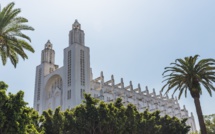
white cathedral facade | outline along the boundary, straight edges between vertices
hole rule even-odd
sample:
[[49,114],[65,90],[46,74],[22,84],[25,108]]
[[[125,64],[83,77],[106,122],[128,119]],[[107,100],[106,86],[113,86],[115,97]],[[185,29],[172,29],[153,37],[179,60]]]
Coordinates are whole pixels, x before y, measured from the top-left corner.
[[187,124],[191,126],[191,130],[192,132],[196,131],[195,121],[192,112],[190,117],[185,106],[181,109],[176,98],[165,96],[160,93],[156,94],[155,90],[150,94],[147,87],[143,90],[141,90],[140,84],[134,88],[131,81],[128,85],[125,85],[122,78],[120,82],[116,84],[113,74],[109,80],[105,81],[104,77],[102,72],[97,78],[93,78],[92,70],[90,67],[90,51],[89,47],[85,46],[85,35],[83,30],[81,30],[81,26],[77,20],[76,20],[72,26],[72,29],[69,33],[69,46],[64,49],[64,59],[63,66],[59,68],[59,66],[55,64],[55,52],[52,45],[50,41],[46,43],[41,55],[41,64],[36,67],[35,91],[34,96],[34,107],[40,114],[44,110],[50,109],[54,109],[59,106],[64,110],[72,108],[81,103],[84,98],[83,94],[85,92],[96,98],[98,98],[106,102],[111,102],[115,100],[119,97],[121,97],[125,105],[131,103],[135,105],[140,112],[141,112],[147,109],[150,111],[160,110],[162,115],[166,115],[175,116],[179,118],[188,118]]

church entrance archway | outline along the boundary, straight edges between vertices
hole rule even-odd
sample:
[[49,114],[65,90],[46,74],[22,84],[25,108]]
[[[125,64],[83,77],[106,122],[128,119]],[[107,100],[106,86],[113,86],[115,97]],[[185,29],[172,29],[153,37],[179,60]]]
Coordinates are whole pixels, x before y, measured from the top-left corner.
[[60,106],[62,106],[62,100],[63,84],[61,76],[57,74],[56,74],[52,76],[51,76],[48,81],[45,87],[45,95],[46,103],[44,104],[48,104],[46,106],[46,109],[55,109]]

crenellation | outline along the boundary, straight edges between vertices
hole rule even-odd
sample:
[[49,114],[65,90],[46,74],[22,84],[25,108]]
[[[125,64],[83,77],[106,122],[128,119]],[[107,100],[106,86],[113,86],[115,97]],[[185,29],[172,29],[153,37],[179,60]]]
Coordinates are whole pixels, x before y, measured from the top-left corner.
[[96,82],[100,82],[98,81],[101,80],[101,77],[98,77],[92,81]]
[[170,116],[174,116],[181,117],[180,111],[180,107],[177,101],[177,99],[173,99],[173,98],[168,99],[168,95],[164,96],[160,93],[159,95],[156,95],[156,93],[154,89],[153,92],[149,94],[152,99],[148,99],[147,102],[148,104],[149,102],[149,110],[152,111],[160,109],[161,111],[162,116],[163,114],[167,114],[167,112]]
[[111,82],[112,84],[112,80],[109,80],[103,83],[105,84],[103,85],[112,86]]
[[114,75],[111,75],[111,85],[114,87],[115,84]]
[[119,88],[121,88],[121,82],[116,84],[115,83],[114,87]]
[[156,92],[154,88],[153,89],[153,95],[156,96]]
[[141,93],[141,89],[138,83],[138,87],[132,90],[136,93],[136,94]]
[[139,83],[138,84],[138,93],[141,93],[141,87]]

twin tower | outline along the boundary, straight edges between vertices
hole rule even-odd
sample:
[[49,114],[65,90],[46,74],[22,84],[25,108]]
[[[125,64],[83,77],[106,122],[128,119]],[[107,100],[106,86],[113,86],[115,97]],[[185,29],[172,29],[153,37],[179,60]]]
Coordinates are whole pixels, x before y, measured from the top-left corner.
[[91,71],[90,66],[90,59],[89,48],[85,46],[84,38],[85,35],[83,30],[81,30],[81,25],[76,19],[73,25],[72,24],[72,29],[69,33],[69,46],[64,49],[64,58],[63,67],[58,68],[60,67],[55,64],[55,52],[53,49],[53,44],[49,41],[45,44],[45,48],[42,50],[41,59],[41,64],[36,67],[35,91],[34,96],[34,107],[40,114],[44,110],[50,109],[54,109],[60,105],[62,110],[66,110],[67,108],[71,108],[81,103],[82,101],[84,92],[88,92],[90,88]]

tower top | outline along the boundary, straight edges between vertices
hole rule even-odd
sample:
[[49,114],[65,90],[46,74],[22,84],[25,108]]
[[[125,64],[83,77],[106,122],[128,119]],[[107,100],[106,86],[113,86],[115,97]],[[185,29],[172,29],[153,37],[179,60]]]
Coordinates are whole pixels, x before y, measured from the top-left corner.
[[81,24],[77,21],[79,20],[75,20],[75,21],[72,26],[72,29],[69,33],[69,45],[71,45],[75,43],[80,45],[84,45],[84,32],[85,31],[81,30]]
[[52,49],[52,44],[49,39],[45,45],[45,48]]
[[72,26],[73,26],[73,29],[81,29],[81,25],[78,21],[77,19],[76,19]]
[[42,49],[41,63],[47,63],[54,64],[55,60],[55,53],[53,49],[52,48],[52,44],[49,39],[45,45],[45,47],[43,51]]

